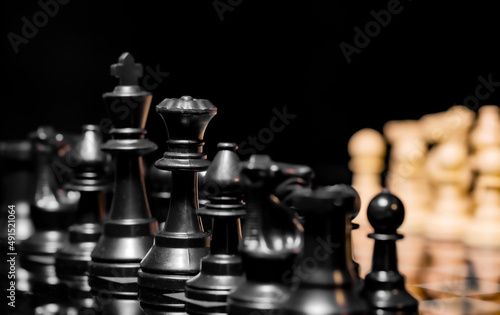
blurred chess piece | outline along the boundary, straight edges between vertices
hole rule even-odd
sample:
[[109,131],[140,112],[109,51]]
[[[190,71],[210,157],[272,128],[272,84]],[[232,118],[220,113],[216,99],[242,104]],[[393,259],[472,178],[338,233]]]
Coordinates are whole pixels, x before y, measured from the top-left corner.
[[[33,306],[41,306],[51,304],[61,305],[65,303],[64,294],[64,287],[56,275],[55,265],[56,253],[63,245],[68,236],[67,229],[73,223],[76,206],[74,197],[68,198],[67,192],[60,189],[53,171],[53,167],[57,154],[57,145],[56,134],[53,128],[48,126],[42,126],[30,135],[33,142],[33,153],[35,158],[36,168],[35,195],[31,205],[31,216],[35,229],[34,234],[24,241],[20,247],[20,255],[21,266],[29,272],[29,292],[33,293]],[[75,191],[70,193],[80,196]]]
[[[477,160],[477,156],[484,150],[492,147],[495,148],[500,146],[500,108],[495,105],[481,106],[478,111],[478,117],[472,130],[469,138],[472,151],[471,161],[472,167],[476,174],[481,171],[477,170],[480,166]],[[486,189],[480,185],[484,182],[476,180],[474,184],[473,195],[473,200],[476,207],[481,200],[481,194]]]
[[90,264],[92,251],[95,247],[102,231],[101,223],[104,219],[106,214],[106,206],[105,193],[110,187],[106,172],[107,155],[99,149],[102,142],[102,135],[97,125],[83,125],[81,140],[75,145],[72,156],[76,159],[72,178],[65,188],[75,191],[79,191],[81,195],[75,217],[75,223],[69,227],[69,238],[56,255],[56,268],[57,276],[66,284],[68,292],[66,296],[70,298],[71,305],[81,312],[92,312],[94,305],[93,297],[88,282],[88,269]]
[[371,257],[373,250],[373,241],[365,237],[373,230],[368,221],[366,212],[369,201],[382,190],[382,183],[381,175],[384,169],[384,162],[386,151],[386,144],[382,135],[375,130],[366,128],[356,132],[350,139],[348,145],[348,151],[351,158],[349,165],[350,170],[353,172],[352,185],[360,195],[361,201],[360,213],[352,223],[359,224],[360,227],[352,233],[354,254],[355,260],[360,264],[360,275],[368,273],[371,267]]
[[390,155],[388,167],[387,186],[394,194],[399,196],[406,208],[406,219],[400,229],[406,237],[399,242],[398,258],[401,272],[406,276],[408,284],[417,284],[424,264],[424,239],[422,233],[429,216],[428,208],[429,204],[428,191],[424,171],[424,167],[427,151],[427,145],[422,135],[420,124],[414,120],[406,120],[402,121],[388,121],[384,127],[384,135],[390,144]]
[[470,201],[468,197],[472,176],[468,154],[467,137],[474,118],[474,113],[462,106],[455,106],[445,112],[422,117],[427,134],[427,140],[435,141],[434,146],[429,152],[426,164],[426,172],[434,192],[431,216],[433,220],[428,220],[426,225],[425,234],[429,241],[427,249],[430,257],[430,265],[425,273],[425,282],[441,282],[458,278],[462,280],[466,277],[465,254],[463,239],[466,226],[470,218]]
[[482,191],[480,197],[477,201],[474,218],[467,226],[465,239],[468,249],[468,258],[473,264],[476,277],[480,280],[485,280],[479,284],[490,288],[481,288],[492,292],[496,292],[500,281],[500,146],[494,147],[482,148],[480,151],[476,152],[475,159],[478,176],[476,182],[476,188],[480,187]]

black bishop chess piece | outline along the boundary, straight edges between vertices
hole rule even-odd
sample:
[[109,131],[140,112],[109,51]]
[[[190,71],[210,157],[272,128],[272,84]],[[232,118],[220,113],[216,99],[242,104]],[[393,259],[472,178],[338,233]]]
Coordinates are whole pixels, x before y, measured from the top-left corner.
[[185,296],[188,300],[186,306],[187,313],[195,315],[225,314],[227,297],[231,291],[239,285],[244,279],[243,268],[241,258],[238,252],[238,245],[241,238],[241,227],[240,218],[245,215],[245,206],[242,200],[243,190],[240,179],[240,161],[236,153],[237,145],[233,143],[218,143],[218,152],[204,178],[204,185],[208,203],[196,212],[201,216],[209,217],[212,222],[212,239],[210,245],[210,254],[201,260],[201,269],[200,273],[186,282],[186,289]]
[[142,74],[142,64],[136,64],[133,57],[127,52],[120,56],[118,63],[111,66],[111,74],[121,79],[113,91],[102,95],[113,127],[110,131],[112,138],[102,145],[100,149],[113,155],[115,162],[115,172],[114,193],[110,211],[103,223],[102,235],[91,255],[90,274],[89,282],[95,297],[96,307],[104,314],[142,314],[137,297],[137,273],[141,261],[153,243],[153,235],[158,229],[157,221],[151,216],[145,192],[142,155],[152,152],[157,148],[155,144],[144,137],[146,133],[144,129],[152,95],[137,85],[138,79]]
[[297,278],[299,285],[282,308],[282,314],[306,315],[327,314],[368,314],[369,310],[368,305],[355,288],[356,278],[352,260],[350,234],[351,216],[359,210],[360,199],[356,191],[350,186],[339,184],[328,188],[324,187],[314,191],[306,189],[296,191],[291,197],[295,206],[305,215],[304,236],[305,245],[299,259],[294,268],[293,277]]
[[141,263],[141,268],[138,273],[139,297],[143,310],[149,314],[163,314],[171,312],[184,312],[185,304],[176,299],[165,295],[185,291],[185,282],[199,272],[201,259],[209,254],[210,233],[204,232],[196,211],[199,207],[198,192],[198,172],[207,170],[210,163],[203,152],[203,137],[209,122],[217,114],[217,108],[207,100],[193,98],[189,96],[184,96],[179,99],[165,99],[155,107],[165,123],[168,133],[167,149],[162,158],[154,164],[160,169],[172,171],[172,187],[170,205],[164,227],[154,236],[154,244]]
[[[63,305],[65,301],[64,296],[64,286],[57,276],[55,267],[56,257],[56,252],[62,247],[68,236],[67,229],[73,223],[77,198],[68,198],[67,192],[61,190],[51,166],[56,162],[57,150],[56,134],[53,128],[48,126],[42,126],[30,135],[36,167],[36,184],[34,200],[31,205],[31,218],[35,227],[35,232],[20,245],[20,258],[21,266],[29,272],[28,291],[32,293],[32,306],[42,308],[47,304]],[[74,191],[70,194],[79,194]]]
[[398,272],[396,242],[404,237],[397,233],[397,228],[403,223],[405,214],[404,207],[400,199],[393,195],[387,190],[385,190],[372,199],[368,206],[367,214],[370,224],[374,227],[374,232],[368,236],[375,240],[372,262],[372,267],[371,271],[365,278],[364,288],[362,293],[368,302],[374,313],[384,315],[394,314],[409,315],[418,314],[418,301],[408,293],[405,287],[405,278]]
[[97,125],[83,125],[82,130],[82,137],[73,149],[72,157],[75,162],[72,178],[65,188],[69,190],[81,192],[75,217],[75,223],[69,227],[69,238],[61,249],[56,254],[56,274],[68,288],[68,296],[72,306],[81,312],[94,309],[93,297],[88,282],[88,270],[91,259],[91,253],[95,247],[102,231],[101,223],[104,219],[106,214],[106,203],[105,194],[109,187],[109,182],[106,171],[107,156],[100,148],[102,141],[102,134]]
[[282,172],[291,168],[281,168],[266,155],[254,155],[246,162],[242,163],[241,178],[243,182],[247,214],[243,228],[243,237],[239,245],[240,254],[246,276],[244,281],[228,296],[228,315],[277,314],[282,304],[289,299],[291,283],[285,283],[283,276],[290,270],[297,255],[302,245],[302,226],[293,217],[291,212],[283,206],[281,202],[274,194],[276,188],[284,181],[296,175]]

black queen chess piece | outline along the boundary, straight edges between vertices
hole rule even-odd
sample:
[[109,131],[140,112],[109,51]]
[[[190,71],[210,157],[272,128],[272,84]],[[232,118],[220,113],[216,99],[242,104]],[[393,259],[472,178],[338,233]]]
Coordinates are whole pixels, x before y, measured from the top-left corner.
[[405,214],[404,207],[402,201],[387,190],[385,190],[374,197],[369,204],[367,212],[369,222],[374,227],[374,232],[368,236],[375,240],[372,262],[372,267],[371,271],[365,278],[362,294],[369,303],[374,313],[384,315],[394,314],[409,315],[414,315],[418,314],[418,301],[405,289],[405,278],[398,272],[396,242],[404,237],[396,232],[399,226],[403,223]]
[[83,125],[82,130],[82,136],[73,149],[76,165],[73,169],[73,173],[69,183],[64,188],[81,193],[75,217],[75,223],[69,227],[69,237],[60,250],[56,254],[56,274],[67,287],[71,305],[81,312],[94,309],[94,301],[88,281],[88,270],[91,259],[91,254],[97,243],[102,231],[101,223],[104,219],[106,214],[106,201],[105,194],[110,188],[106,168],[108,160],[106,155],[100,148],[102,141],[102,134],[97,125]]
[[210,164],[203,152],[203,139],[205,131],[210,121],[217,114],[217,109],[210,101],[202,99],[195,99],[189,96],[184,96],[179,99],[165,99],[155,108],[165,123],[168,134],[167,149],[162,158],[155,163],[157,168],[172,171],[172,189],[168,214],[163,228],[155,235],[154,244],[141,262],[141,268],[138,273],[139,297],[143,310],[149,314],[163,314],[167,312],[184,312],[185,304],[166,294],[184,292],[186,281],[197,274],[200,270],[200,260],[209,254],[210,234],[203,231],[202,224],[196,213],[199,207],[198,190],[198,172],[207,170]]
[[[102,95],[113,127],[110,131],[112,138],[101,146],[102,151],[113,154],[115,162],[115,175],[114,192],[110,212],[104,221],[102,234],[91,256],[89,283],[95,296],[96,306],[104,314],[142,314],[137,297],[137,273],[141,261],[153,243],[153,235],[158,229],[157,221],[151,216],[144,188],[142,156],[155,150],[157,145],[145,138],[145,125],[152,95],[138,86],[138,78],[142,76],[142,64],[136,64],[131,54],[123,53],[116,64],[111,65],[111,74],[119,78],[119,83],[112,92]],[[124,107],[128,108],[127,112],[116,110]]]
[[298,287],[291,295],[289,299],[281,308],[281,315],[309,315],[324,314],[333,315],[350,314],[354,315],[369,314],[369,307],[358,291],[356,285],[357,278],[352,260],[350,235],[351,225],[351,219],[359,211],[360,199],[356,191],[350,186],[341,184],[328,187],[322,187],[313,191],[309,189],[296,190],[290,197],[294,205],[305,216],[304,235],[304,248],[294,269],[294,277],[298,278]]

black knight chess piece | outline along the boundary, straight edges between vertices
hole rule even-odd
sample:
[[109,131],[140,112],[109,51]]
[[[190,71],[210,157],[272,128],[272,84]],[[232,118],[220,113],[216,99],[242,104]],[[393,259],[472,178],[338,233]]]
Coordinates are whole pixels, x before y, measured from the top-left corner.
[[411,315],[418,314],[418,301],[408,293],[405,287],[405,280],[398,270],[397,260],[396,241],[404,237],[397,233],[397,229],[403,222],[405,213],[403,203],[395,196],[386,190],[373,198],[368,207],[367,213],[369,222],[374,227],[374,232],[368,236],[375,240],[372,262],[372,270],[365,278],[364,288],[362,293],[370,305],[374,313],[386,315],[392,314]]
[[57,276],[67,285],[71,304],[82,313],[86,309],[93,309],[93,298],[88,281],[88,270],[91,259],[91,253],[100,237],[102,228],[101,224],[106,214],[106,206],[105,193],[109,188],[109,183],[106,172],[107,155],[101,151],[102,135],[97,125],[83,125],[82,130],[83,134],[80,141],[75,145],[72,155],[76,165],[73,169],[73,174],[70,182],[66,185],[67,189],[81,192],[75,217],[75,223],[69,227],[69,238],[57,253],[56,258],[56,268]]
[[203,152],[203,139],[206,128],[210,121],[217,114],[217,108],[207,100],[195,99],[185,96],[179,99],[165,99],[155,108],[164,121],[168,132],[167,150],[161,159],[154,164],[160,169],[172,171],[172,188],[170,205],[164,227],[155,235],[154,244],[141,263],[141,268],[138,273],[139,295],[141,306],[146,313],[153,314],[163,314],[169,312],[184,312],[185,305],[177,300],[166,295],[174,293],[184,292],[186,281],[197,274],[200,270],[200,262],[202,258],[208,255],[210,234],[203,231],[201,223],[195,211],[199,208],[198,191],[198,172],[204,171],[209,167],[210,163]]
[[282,304],[288,300],[290,293],[290,287],[283,279],[284,275],[292,266],[302,244],[302,238],[301,227],[297,220],[293,219],[291,212],[282,205],[280,200],[274,195],[276,188],[284,181],[296,174],[284,174],[283,170],[266,155],[254,155],[246,162],[242,164],[241,179],[243,183],[247,214],[243,229],[243,237],[240,243],[239,247],[246,276],[244,281],[228,296],[228,314],[232,315],[269,314],[277,314]]
[[[142,314],[137,297],[137,273],[141,261],[153,243],[153,235],[158,229],[157,221],[151,216],[144,188],[144,180],[142,155],[152,152],[157,148],[155,144],[144,137],[146,133],[144,129],[152,95],[137,85],[138,78],[142,76],[142,65],[136,64],[130,53],[125,53],[120,56],[118,63],[111,66],[111,74],[119,78],[120,82],[113,91],[102,95],[113,127],[110,131],[112,138],[101,146],[102,150],[113,155],[115,162],[115,175],[114,192],[111,209],[103,224],[102,234],[91,256],[90,273],[89,281],[96,300],[96,307],[105,314]],[[116,110],[120,108],[128,111]]]
[[355,286],[356,277],[352,260],[350,234],[351,216],[358,211],[360,202],[358,194],[352,187],[342,184],[313,191],[308,189],[298,190],[291,196],[293,204],[305,217],[304,236],[305,244],[297,264],[294,267],[293,277],[298,278],[299,285],[288,300],[282,307],[282,314],[307,315],[326,314],[330,315],[341,314],[368,314],[369,310],[367,303],[360,295]]
[[[200,273],[186,282],[186,288],[185,297],[191,300],[187,302],[187,310],[188,314],[204,315],[225,314],[227,297],[231,290],[237,287],[243,280],[243,268],[241,258],[238,252],[238,246],[241,235],[240,217],[245,216],[245,206],[242,200],[243,190],[240,179],[239,159],[236,153],[237,145],[233,143],[218,143],[218,152],[206,173],[204,180],[205,193],[209,202],[196,212],[201,216],[205,216],[213,220],[212,233],[212,239],[210,245],[210,254],[202,259]],[[215,306],[203,302],[221,302]]]

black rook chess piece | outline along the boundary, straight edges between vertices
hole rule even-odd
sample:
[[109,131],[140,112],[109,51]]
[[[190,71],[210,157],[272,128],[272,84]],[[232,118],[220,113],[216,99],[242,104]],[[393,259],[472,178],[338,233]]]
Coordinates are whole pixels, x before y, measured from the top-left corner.
[[215,157],[204,178],[204,185],[208,203],[196,212],[201,216],[205,216],[213,220],[212,233],[212,239],[210,245],[210,254],[201,260],[201,272],[186,282],[186,298],[197,301],[206,302],[222,302],[216,306],[197,303],[188,302],[186,307],[188,314],[204,315],[213,314],[225,314],[227,297],[230,291],[238,286],[244,280],[241,258],[238,252],[238,244],[241,237],[241,230],[240,219],[245,213],[244,204],[242,200],[243,193],[240,178],[240,161],[236,153],[237,145],[233,143],[218,143],[219,151]]
[[408,293],[405,287],[405,278],[398,272],[397,260],[396,241],[404,237],[396,232],[397,228],[403,223],[405,213],[403,203],[395,196],[386,190],[373,198],[368,207],[367,213],[369,222],[374,227],[374,232],[368,236],[375,240],[372,262],[372,270],[365,278],[363,294],[376,314],[406,314],[418,314],[418,301]]
[[294,267],[293,275],[299,283],[298,288],[291,295],[290,299],[282,306],[282,315],[349,314],[368,314],[368,305],[356,290],[355,285],[356,278],[352,260],[350,234],[351,216],[359,210],[359,197],[357,193],[352,187],[340,184],[327,188],[321,188],[314,191],[306,189],[296,191],[291,197],[293,203],[305,217],[304,236],[305,242],[303,251],[298,262]]
[[166,221],[162,230],[155,234],[154,244],[141,263],[141,268],[138,273],[139,295],[141,306],[146,313],[153,314],[169,312],[184,312],[185,305],[177,300],[165,295],[172,293],[184,292],[186,281],[197,274],[200,270],[200,262],[202,258],[208,255],[210,235],[203,231],[201,224],[196,212],[199,206],[198,193],[198,179],[197,172],[204,171],[208,168],[210,163],[203,152],[203,141],[204,133],[209,122],[217,114],[217,108],[207,100],[195,99],[184,95],[181,99],[165,99],[155,108],[164,121],[168,132],[168,148],[161,159],[154,164],[160,169],[172,171],[172,183],[171,200]]
[[112,138],[101,146],[103,151],[111,153],[115,159],[115,176],[114,193],[110,212],[104,221],[102,234],[92,254],[92,261],[90,265],[90,285],[95,296],[97,307],[105,314],[142,314],[137,297],[137,271],[143,258],[153,243],[153,235],[158,229],[157,220],[151,217],[144,188],[143,166],[141,155],[154,151],[157,147],[154,143],[144,138],[146,132],[144,129],[152,95],[137,85],[138,78],[142,75],[142,65],[135,63],[133,58],[129,53],[125,53],[120,56],[118,63],[111,66],[111,74],[121,79],[119,85],[115,87],[114,91],[103,95],[105,105],[113,127],[110,131]]
[[73,170],[73,175],[70,181],[66,186],[67,189],[81,192],[75,217],[75,224],[69,227],[69,238],[58,252],[56,256],[56,268],[57,276],[69,287],[69,296],[73,306],[82,311],[94,308],[93,299],[90,287],[88,283],[88,270],[91,259],[91,253],[97,243],[101,234],[101,223],[105,216],[106,209],[105,192],[109,187],[105,168],[107,160],[106,154],[100,148],[102,141],[102,135],[97,125],[84,125],[82,128],[83,134],[80,141],[76,144],[72,155],[76,165]]
[[281,180],[287,180],[291,176],[286,176],[281,168],[266,155],[252,155],[248,161],[242,164],[241,179],[243,183],[247,214],[243,230],[243,237],[239,247],[246,278],[228,297],[228,314],[232,315],[269,314],[277,314],[281,305],[290,297],[290,285],[285,283],[283,276],[292,266],[302,244],[301,227],[297,220],[293,220],[291,212],[282,205],[280,200],[273,194],[277,186],[281,185]]

